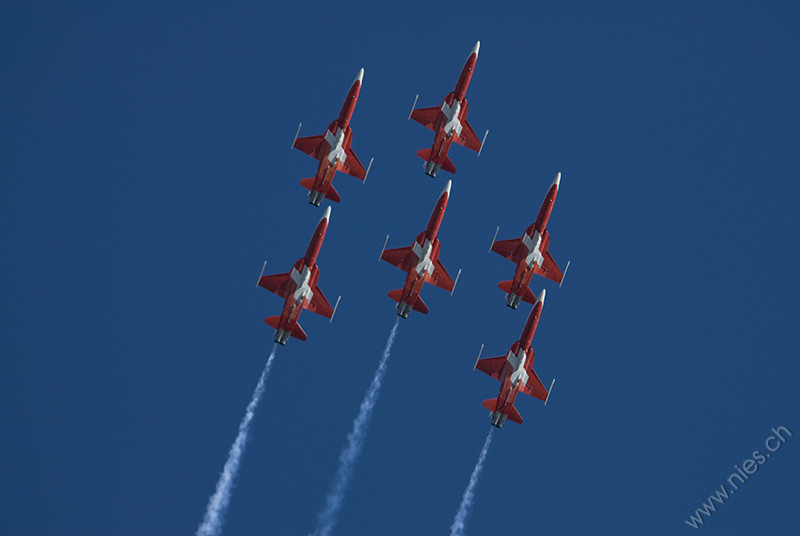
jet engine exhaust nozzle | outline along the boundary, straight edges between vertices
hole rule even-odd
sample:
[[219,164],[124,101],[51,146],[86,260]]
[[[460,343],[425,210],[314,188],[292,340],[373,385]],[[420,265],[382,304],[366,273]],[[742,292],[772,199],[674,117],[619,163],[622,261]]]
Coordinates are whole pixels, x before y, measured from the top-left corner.
[[431,177],[435,177],[441,168],[441,165],[437,164],[432,161],[428,161],[425,166],[425,173]]

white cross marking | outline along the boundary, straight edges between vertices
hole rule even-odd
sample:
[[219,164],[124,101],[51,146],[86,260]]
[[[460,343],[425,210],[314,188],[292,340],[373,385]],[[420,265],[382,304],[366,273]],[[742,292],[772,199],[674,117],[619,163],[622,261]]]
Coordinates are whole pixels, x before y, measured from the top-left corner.
[[507,360],[514,370],[510,377],[513,386],[517,386],[521,380],[522,384],[527,384],[529,377],[525,369],[525,363],[527,356],[526,352],[524,350],[520,349],[517,355],[510,351],[507,357]]
[[413,252],[417,255],[420,260],[417,264],[415,269],[420,276],[425,272],[432,274],[434,267],[433,263],[430,258],[430,256],[432,249],[431,241],[426,239],[423,245],[421,245],[415,241],[412,247]]
[[542,238],[538,231],[534,231],[533,237],[531,237],[525,233],[522,238],[523,243],[527,247],[529,252],[526,258],[526,263],[530,269],[535,263],[542,267],[544,259],[540,249],[541,247]]
[[293,295],[295,301],[299,303],[305,297],[309,303],[312,299],[314,294],[310,287],[309,283],[311,276],[311,272],[308,266],[304,266],[301,273],[293,267],[289,277],[296,283],[296,289]]
[[453,131],[460,136],[462,129],[462,125],[459,119],[460,106],[460,102],[456,101],[452,107],[445,102],[442,106],[442,112],[444,113],[448,120],[444,128],[447,136],[452,136]]
[[327,157],[328,160],[333,164],[338,159],[340,163],[344,163],[346,159],[346,153],[343,148],[344,130],[338,127],[336,135],[328,129],[325,134],[325,140],[329,143],[331,150]]

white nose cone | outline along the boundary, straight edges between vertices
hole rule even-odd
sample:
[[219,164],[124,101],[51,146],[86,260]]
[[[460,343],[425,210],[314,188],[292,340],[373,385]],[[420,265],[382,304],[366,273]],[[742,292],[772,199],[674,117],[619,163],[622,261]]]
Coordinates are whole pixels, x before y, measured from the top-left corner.
[[470,55],[473,54],[477,55],[479,53],[480,45],[480,41],[477,41],[473,49],[472,50]]
[[554,182],[553,180],[553,185],[560,186],[561,172],[558,172],[556,176]]
[[325,220],[329,220],[330,218],[331,210],[331,206],[328,206],[325,211],[320,221]]
[[362,82],[364,73],[364,69],[362,68],[361,68],[358,74],[353,83],[357,82],[355,81]]
[[442,194],[443,194],[447,193],[449,197],[449,195],[452,183],[452,181],[450,180],[448,180],[444,189],[442,192]]
[[546,289],[543,288],[537,302],[541,302],[542,306],[543,306],[545,299],[546,293]]

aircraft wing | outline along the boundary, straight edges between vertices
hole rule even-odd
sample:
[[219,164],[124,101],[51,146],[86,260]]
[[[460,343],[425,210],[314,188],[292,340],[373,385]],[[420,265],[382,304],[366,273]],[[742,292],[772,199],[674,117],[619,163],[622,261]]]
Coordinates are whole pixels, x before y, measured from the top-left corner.
[[412,253],[412,247],[406,247],[404,248],[398,248],[386,250],[382,253],[381,258],[382,259],[399,268],[404,270],[403,263],[407,256]]
[[545,251],[543,263],[541,269],[538,265],[534,264],[534,272],[560,284],[564,276],[563,275],[550,254],[549,251]]
[[430,283],[447,291],[452,291],[454,287],[454,282],[447,272],[439,259],[434,262],[434,269],[430,277]]
[[465,119],[462,123],[462,129],[461,134],[455,137],[454,141],[459,144],[475,151],[479,151],[481,148],[481,143],[471,126]]
[[496,379],[500,381],[500,374],[506,362],[506,356],[501,356],[497,357],[480,359],[476,363],[475,369],[476,368]]
[[322,292],[316,284],[312,289],[313,295],[311,300],[307,307],[311,311],[326,317],[327,318],[331,318],[333,314],[333,308],[327,300]]
[[548,393],[547,389],[543,385],[535,372],[531,369],[527,383],[520,386],[520,391],[525,393],[538,399],[544,401],[547,399]]
[[298,149],[312,157],[316,158],[315,154],[317,150],[321,143],[325,142],[324,136],[320,135],[318,136],[314,136],[299,138],[294,142],[294,147]]
[[517,262],[514,256],[515,251],[522,242],[521,237],[516,239],[511,239],[499,241],[495,241],[492,245],[491,249],[502,256],[513,262]]
[[429,108],[419,108],[412,111],[411,118],[418,122],[430,130],[434,130],[434,125],[441,111],[441,107],[433,107]]
[[364,180],[366,176],[366,172],[363,166],[350,147],[347,147],[346,152],[346,156],[344,164],[340,164],[342,172],[361,180]]
[[290,279],[290,273],[281,273],[272,275],[262,276],[257,284],[283,298],[286,298],[288,294],[287,290],[288,288],[286,284]]

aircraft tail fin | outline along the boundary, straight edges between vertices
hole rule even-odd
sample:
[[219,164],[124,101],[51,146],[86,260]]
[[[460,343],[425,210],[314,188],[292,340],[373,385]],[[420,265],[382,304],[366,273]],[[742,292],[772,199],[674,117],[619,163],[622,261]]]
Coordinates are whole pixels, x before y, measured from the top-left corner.
[[292,330],[291,336],[303,341],[307,340],[307,336],[303,329],[300,327],[299,323],[296,322]]
[[[536,304],[537,299],[533,292],[531,291],[529,287],[525,287],[522,297],[523,300],[531,304]],[[513,280],[508,280],[506,281],[502,281],[498,283],[498,287],[502,290],[507,294],[510,294],[513,286]]]
[[393,300],[398,302],[399,303],[402,297],[402,289],[395,289],[397,290],[393,290],[389,291],[388,296],[389,297]]
[[[291,336],[303,341],[307,340],[307,335],[296,321],[291,333]],[[265,318],[265,323],[272,327],[276,329],[281,329],[280,324],[281,316],[273,316]]]
[[508,415],[508,420],[510,420],[519,424],[522,424],[523,420],[523,419],[515,407],[513,405],[510,407],[510,411]]
[[[323,197],[337,203],[341,201],[341,197],[340,196],[331,183],[328,187],[323,193]],[[300,185],[308,190],[313,192],[314,190],[316,179],[314,176],[309,178],[303,179],[300,181]]]
[[[523,419],[519,413],[513,405],[512,405],[508,414],[507,419],[520,424],[523,422]],[[497,409],[497,399],[488,399],[484,400],[482,405],[491,412],[494,413]]]
[[305,178],[300,181],[300,185],[310,191],[314,189],[313,188],[315,183],[315,177],[311,177],[309,178]]
[[332,184],[330,184],[329,185],[328,190],[325,195],[326,198],[332,201],[337,203],[341,201],[341,197],[335,189]]
[[443,165],[442,164],[442,169],[451,173],[456,173],[456,169],[454,165],[447,155],[445,155],[445,159]]
[[417,155],[421,158],[426,161],[426,162],[430,160],[430,158],[432,150],[431,148],[426,148],[428,149],[422,149],[418,151],[417,150]]
[[[412,306],[413,310],[420,312],[420,313],[427,314],[429,310],[422,298],[418,296],[416,300]],[[400,303],[402,299],[403,289],[397,289],[395,290],[389,291],[388,295],[391,299]]]

